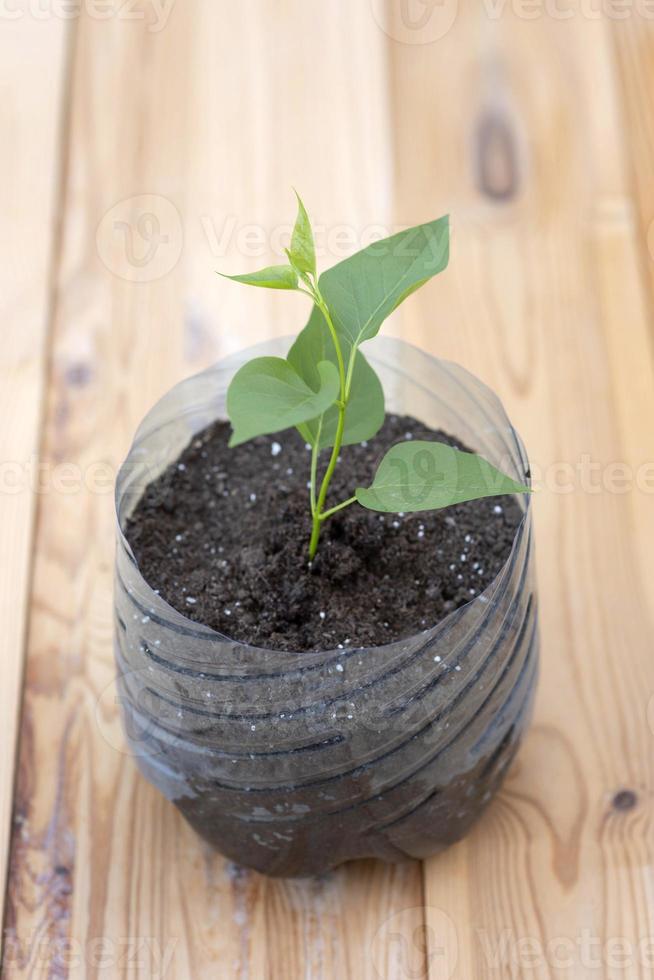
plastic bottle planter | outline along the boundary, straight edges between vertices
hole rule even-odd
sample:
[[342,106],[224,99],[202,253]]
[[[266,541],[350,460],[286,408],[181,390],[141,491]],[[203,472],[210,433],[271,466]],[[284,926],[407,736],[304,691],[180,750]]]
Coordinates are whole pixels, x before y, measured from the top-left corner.
[[[118,682],[128,743],[144,775],[175,803],[199,834],[234,861],[277,876],[319,873],[348,859],[370,855],[389,860],[429,855],[463,836],[497,790],[529,721],[537,675],[538,639],[532,576],[530,499],[520,497],[524,513],[509,560],[486,591],[427,632],[383,647],[292,654],[248,647],[189,620],[156,595],[141,575],[121,529],[145,485],[176,458],[191,436],[225,413],[225,393],[235,370],[254,353],[250,350],[178,385],[159,402],[142,423],[117,482],[118,539],[115,600]],[[518,437],[493,393],[461,367],[434,359],[401,342],[379,337],[366,351],[384,383],[389,410],[410,414],[454,434],[520,481],[528,478],[528,462]],[[262,344],[255,353],[284,354],[287,341]]]

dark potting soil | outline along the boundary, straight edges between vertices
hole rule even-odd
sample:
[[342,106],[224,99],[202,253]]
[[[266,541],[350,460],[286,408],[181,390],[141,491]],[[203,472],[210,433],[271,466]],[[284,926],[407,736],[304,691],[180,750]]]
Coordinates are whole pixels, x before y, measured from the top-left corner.
[[[143,577],[167,602],[190,619],[205,624],[230,637],[256,646],[294,651],[382,645],[429,628],[486,589],[508,558],[523,513],[514,497],[492,497],[460,504],[443,510],[402,515],[373,513],[355,503],[324,523],[318,553],[310,566],[307,552],[311,526],[308,496],[310,452],[295,430],[275,436],[263,436],[230,450],[227,445],[231,426],[226,422],[216,422],[197,435],[172,465],[147,487],[125,530]],[[462,449],[468,448],[444,433],[432,429],[410,417],[387,416],[381,431],[369,442],[344,448],[331,485],[328,507],[352,495],[355,486],[369,486],[381,457],[393,443],[410,438],[447,442]]]

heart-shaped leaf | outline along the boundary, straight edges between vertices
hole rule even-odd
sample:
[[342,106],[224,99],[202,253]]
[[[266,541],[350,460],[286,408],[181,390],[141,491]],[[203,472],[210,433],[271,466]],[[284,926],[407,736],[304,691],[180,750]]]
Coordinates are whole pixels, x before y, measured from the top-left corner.
[[287,254],[294,267],[301,273],[308,273],[315,277],[316,273],[316,260],[313,234],[309,218],[304,205],[299,195],[295,191],[298,203],[298,214],[292,236],[290,249]]
[[448,216],[414,227],[371,245],[332,267],[320,276],[319,285],[339,335],[351,345],[356,346],[377,334],[382,323],[404,299],[428,280],[446,267],[449,259],[449,221]]
[[437,509],[473,499],[515,493],[531,493],[530,489],[503,473],[477,454],[464,452],[443,443],[416,440],[396,444],[386,453],[379,466],[370,488],[357,488],[356,493],[357,500],[368,509],[385,512],[408,512]]
[[277,432],[309,420],[323,413],[337,399],[339,392],[339,373],[331,362],[323,361],[317,365],[317,385],[315,390],[307,384],[288,361],[275,357],[261,357],[252,360],[240,368],[232,380],[227,393],[227,411],[234,430],[229,443],[230,447],[238,445],[258,435]]
[[[384,422],[385,410],[383,389],[377,374],[360,352],[357,352],[353,372],[350,398],[346,409],[343,445],[354,444],[373,437]],[[315,306],[310,319],[293,344],[288,354],[288,360],[307,384],[314,389],[318,383],[317,363],[328,360],[336,366],[337,361],[333,342],[321,311]],[[333,446],[337,427],[338,413],[336,406],[332,406],[319,418],[313,419],[298,426],[303,439],[314,446],[320,432],[319,449]],[[346,363],[349,356],[349,346],[344,352]]]
[[219,273],[222,277],[241,283],[264,288],[293,290],[298,288],[298,276],[296,271],[291,265],[279,265],[267,267],[254,273],[231,276]]

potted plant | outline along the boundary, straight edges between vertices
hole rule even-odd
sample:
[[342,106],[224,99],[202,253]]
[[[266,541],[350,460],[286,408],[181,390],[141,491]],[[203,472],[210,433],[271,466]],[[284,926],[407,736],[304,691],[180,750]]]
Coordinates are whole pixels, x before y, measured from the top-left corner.
[[235,861],[273,875],[311,875],[358,856],[424,857],[462,836],[490,800],[513,757],[530,714],[537,672],[537,627],[532,575],[529,469],[524,449],[495,395],[463,369],[377,335],[385,318],[413,291],[447,266],[450,242],[446,217],[376,243],[318,276],[310,221],[300,199],[287,264],[232,278],[254,286],[304,291],[314,304],[308,323],[293,343],[281,339],[225,361],[177,386],[145,417],[117,480],[116,656],[127,739],[144,774],[173,801],[201,835]]

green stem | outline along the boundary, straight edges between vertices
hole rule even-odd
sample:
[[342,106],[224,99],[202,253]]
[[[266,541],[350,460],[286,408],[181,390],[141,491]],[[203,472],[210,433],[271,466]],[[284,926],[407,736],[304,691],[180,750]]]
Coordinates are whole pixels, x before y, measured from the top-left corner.
[[316,498],[317,470],[319,449],[322,427],[322,415],[319,420],[316,436],[312,447],[311,460],[310,489],[310,501],[312,517],[315,516],[316,508]]
[[337,332],[334,325],[328,308],[318,289],[316,283],[316,294],[315,299],[318,306],[324,316],[334,344],[337,360],[340,383],[340,394],[342,403],[346,403],[347,399],[347,386],[344,362],[341,348]]
[[334,344],[339,373],[340,387],[340,398],[337,404],[338,410],[337,426],[331,456],[321,484],[317,499],[315,489],[317,478],[317,462],[319,437],[314,446],[312,457],[311,490],[312,516],[312,530],[309,548],[309,558],[311,562],[315,556],[317,551],[323,521],[337,512],[355,502],[357,497],[352,497],[326,511],[324,507],[331,482],[341,449],[345,425],[345,416],[350,394],[356,355],[356,347],[352,347],[346,372],[340,341],[329,310],[320,292],[317,282],[314,282],[314,301],[323,314]]
[[357,350],[356,346],[352,346],[348,363],[346,383],[345,389],[346,395],[346,401],[348,401],[350,396],[352,382]]
[[315,465],[312,470],[312,498],[315,502],[312,511],[312,531],[309,548],[309,559],[313,560],[317,551],[323,517],[323,511],[330,483],[336,466],[342,443],[348,395],[345,366],[338,336],[329,310],[322,296],[316,282],[315,287],[315,300],[324,317],[331,335],[334,345],[338,367],[340,384],[340,397],[338,403],[338,415],[337,426],[331,456],[321,484],[317,499],[315,501],[315,485],[317,477],[317,450],[313,461]]
[[333,448],[328,466],[322,481],[315,510],[313,514],[313,523],[309,551],[309,559],[313,560],[317,551],[323,517],[322,513],[328,490],[337,462],[341,447],[345,420],[345,405],[340,401],[338,419]]
[[357,496],[353,496],[328,510],[323,512],[320,517],[320,520],[323,521],[339,511],[356,502],[357,500]]

